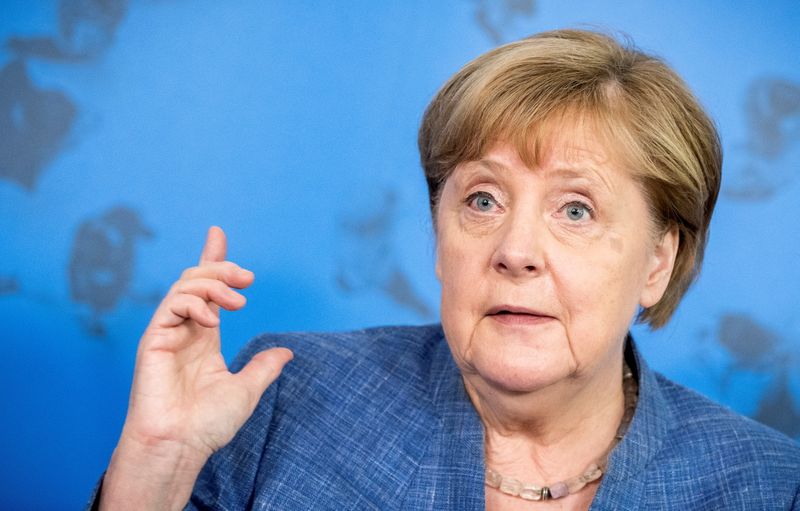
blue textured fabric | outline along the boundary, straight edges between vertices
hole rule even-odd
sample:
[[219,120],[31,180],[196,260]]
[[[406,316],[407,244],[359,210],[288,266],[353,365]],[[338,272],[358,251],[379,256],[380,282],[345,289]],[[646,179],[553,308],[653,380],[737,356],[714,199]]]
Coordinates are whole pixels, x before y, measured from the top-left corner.
[[[199,478],[187,509],[305,509],[379,509],[484,510],[482,425],[469,401],[439,325],[423,327],[391,327],[344,333],[268,335],[254,339],[233,364],[238,368],[258,351],[277,345],[291,348],[296,355],[275,384],[265,394],[255,412],[231,443],[211,457]],[[604,510],[729,509],[800,509],[800,446],[781,434],[723,408],[649,370],[630,343],[626,354],[640,381],[640,397],[630,429],[613,453],[591,508]]]
[[[483,430],[479,419],[470,402],[439,325],[423,327],[389,327],[346,333],[265,335],[252,340],[231,367],[236,371],[257,352],[277,345],[291,348],[296,356],[262,398],[257,408],[230,444],[213,455],[201,472],[186,510],[271,509],[275,510],[344,509],[484,510]],[[629,341],[626,356],[639,381],[639,402],[628,432],[610,456],[608,467],[590,509],[594,510],[800,510],[800,446],[784,435],[732,412],[650,370]]]

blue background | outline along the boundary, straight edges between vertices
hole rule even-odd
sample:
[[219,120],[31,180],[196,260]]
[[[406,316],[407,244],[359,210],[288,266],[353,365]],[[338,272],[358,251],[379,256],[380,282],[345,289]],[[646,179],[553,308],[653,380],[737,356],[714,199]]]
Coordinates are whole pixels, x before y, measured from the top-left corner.
[[229,359],[252,336],[263,331],[347,329],[380,324],[426,323],[437,319],[438,295],[426,191],[416,152],[416,132],[422,111],[439,86],[464,63],[499,43],[545,29],[577,25],[624,31],[642,48],[662,56],[678,70],[718,122],[726,153],[723,190],[715,217],[704,272],[667,328],[653,333],[637,326],[634,332],[651,364],[672,378],[800,439],[800,234],[797,199],[800,194],[800,3],[793,1],[622,1],[484,0],[347,2],[166,0],[3,0],[0,6],[0,296],[1,345],[0,502],[5,509],[79,509],[108,460],[123,422],[137,341],[159,299],[184,268],[196,262],[208,224],[220,224],[229,234],[230,258],[257,273],[246,310],[223,317],[224,352]]

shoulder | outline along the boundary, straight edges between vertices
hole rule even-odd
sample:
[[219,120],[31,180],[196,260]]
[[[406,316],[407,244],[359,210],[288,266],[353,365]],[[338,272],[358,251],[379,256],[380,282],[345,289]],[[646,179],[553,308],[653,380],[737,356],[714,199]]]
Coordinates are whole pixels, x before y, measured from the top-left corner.
[[432,367],[443,355],[443,334],[439,325],[379,327],[347,332],[330,332],[318,333],[308,332],[261,335],[252,340],[241,352],[236,365],[241,365],[258,352],[278,345],[293,350],[294,358],[285,368],[278,382],[281,399],[297,400],[312,394],[316,402],[322,396],[329,396],[331,406],[356,396],[373,401],[396,397],[399,392],[425,394],[430,384]]
[[426,452],[439,422],[430,391],[439,379],[435,367],[441,364],[447,349],[439,325],[419,327],[386,327],[339,333],[297,333],[259,336],[242,351],[245,359],[264,349],[279,345],[293,350],[295,356],[262,400],[262,407],[270,412],[259,417],[253,427],[264,448],[255,469],[259,476],[253,486],[253,506],[273,509],[313,509],[334,505],[349,508],[385,509],[405,491]]
[[658,456],[655,462],[675,474],[680,473],[721,491],[731,491],[736,487],[743,498],[750,492],[761,493],[760,498],[767,497],[771,493],[777,496],[794,496],[800,486],[800,445],[785,435],[753,420],[740,415],[717,403],[656,373],[655,378],[671,419]]
[[388,354],[413,352],[426,349],[441,340],[441,327],[437,324],[419,326],[383,326],[343,332],[312,332],[270,333],[257,336],[242,350],[245,355],[250,354],[275,346],[284,346],[303,354],[312,354],[331,357],[368,356],[378,353]]
[[[441,328],[437,325],[417,327],[381,327],[349,332],[267,334],[256,337],[243,348],[231,368],[236,371],[258,352],[277,346],[291,348],[295,356],[265,393],[253,414],[231,443],[213,456],[198,481],[193,499],[199,508],[238,508],[313,509],[321,507],[320,502],[381,502],[392,495],[386,488],[403,489],[398,474],[413,474],[418,460],[422,457],[437,419],[431,407],[430,390],[434,365],[440,363],[444,352]],[[371,508],[387,508],[377,504]]]
[[699,443],[710,449],[731,453],[742,451],[753,454],[752,461],[758,460],[762,456],[776,456],[785,458],[796,469],[800,469],[800,445],[785,435],[771,428],[735,412],[657,373],[656,379],[666,401],[670,406],[674,421],[669,438],[672,442],[687,443]]
[[440,325],[427,325],[423,326],[394,326],[378,327],[346,332],[302,332],[260,335],[247,344],[238,357],[242,363],[263,349],[279,346],[293,350],[295,357],[288,367],[299,367],[299,371],[310,370],[318,371],[330,367],[337,368],[346,363],[353,367],[371,368],[375,370],[384,370],[402,363],[416,366],[430,362],[433,352],[437,350],[443,339]]

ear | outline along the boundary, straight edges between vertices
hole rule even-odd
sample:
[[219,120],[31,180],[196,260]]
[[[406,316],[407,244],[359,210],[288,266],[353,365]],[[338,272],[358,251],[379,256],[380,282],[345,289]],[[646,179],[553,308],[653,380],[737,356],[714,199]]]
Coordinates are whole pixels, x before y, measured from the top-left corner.
[[651,307],[657,303],[663,295],[669,282],[674,266],[679,244],[679,234],[677,226],[673,226],[666,232],[656,244],[650,257],[648,272],[643,290],[639,302],[642,307],[647,308]]

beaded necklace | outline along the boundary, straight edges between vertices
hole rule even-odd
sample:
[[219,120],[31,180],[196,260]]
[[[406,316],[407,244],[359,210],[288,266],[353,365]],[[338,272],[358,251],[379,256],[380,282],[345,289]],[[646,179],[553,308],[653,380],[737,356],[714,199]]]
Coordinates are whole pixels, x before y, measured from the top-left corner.
[[485,484],[508,495],[531,501],[542,501],[561,498],[579,491],[588,484],[601,478],[606,471],[609,455],[625,434],[633,417],[638,399],[638,384],[626,361],[623,368],[623,387],[625,408],[621,421],[614,439],[608,448],[600,458],[589,465],[583,473],[574,477],[548,485],[540,485],[523,483],[517,479],[502,475],[491,468],[486,466]]

